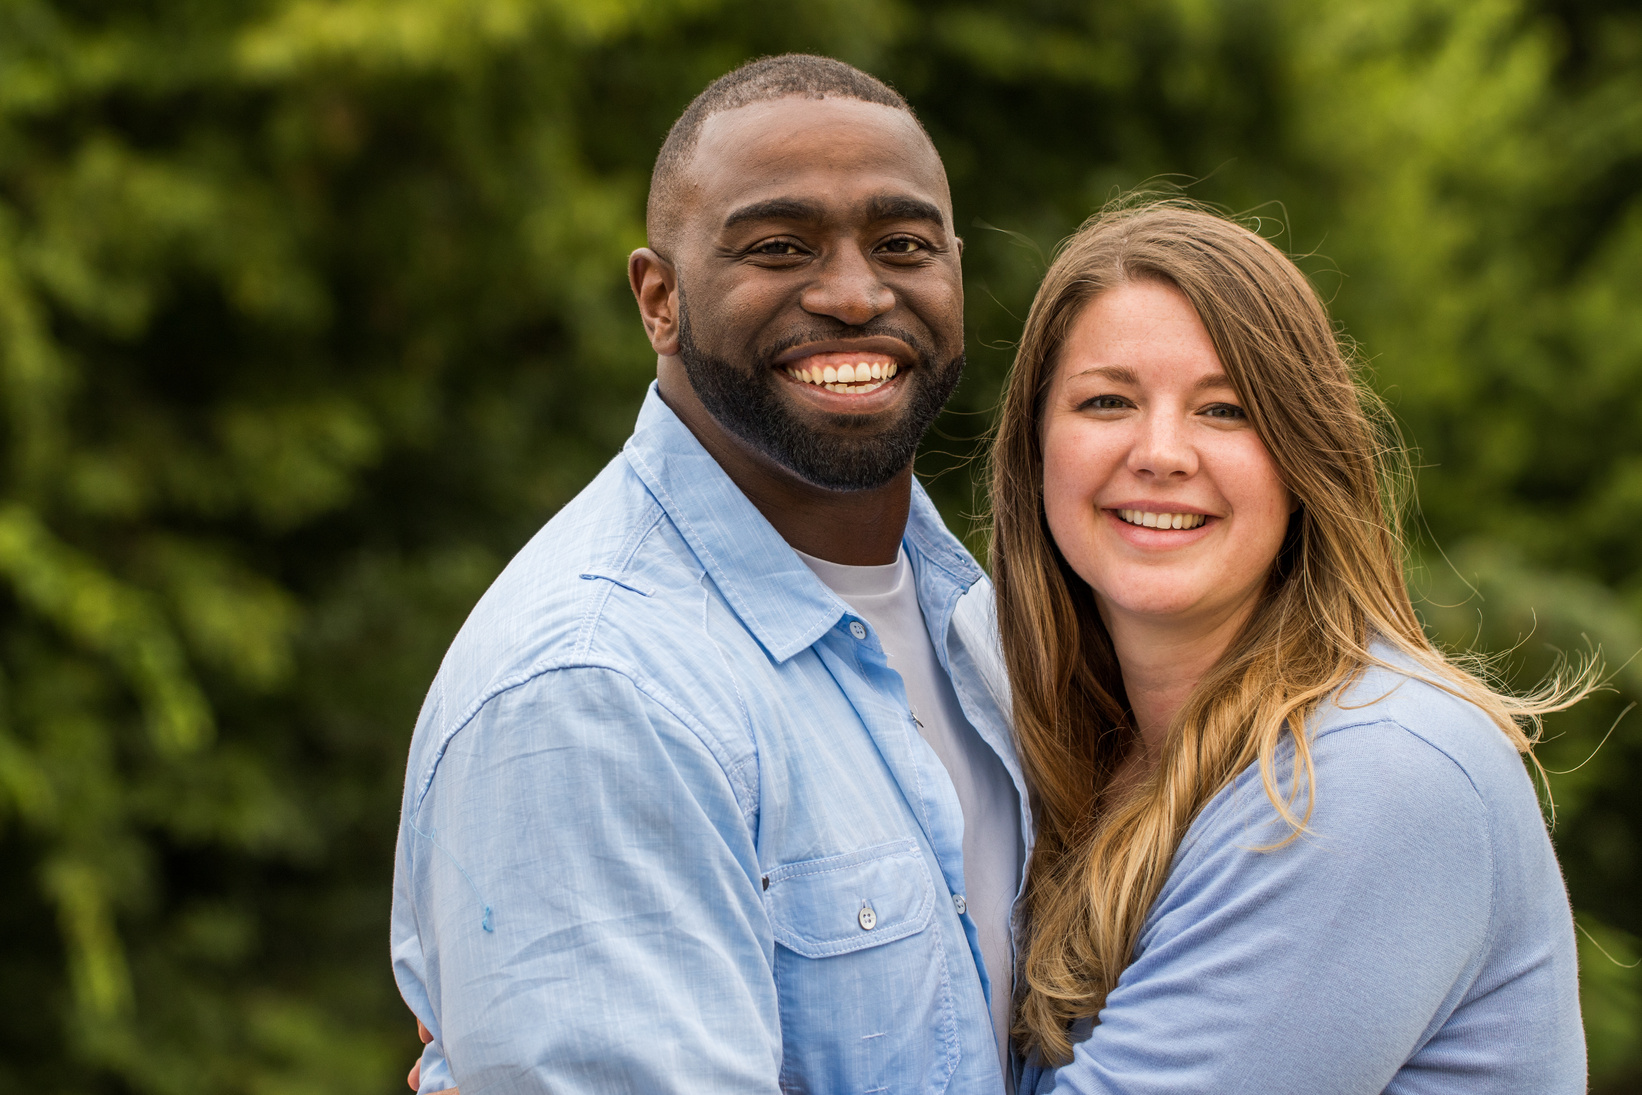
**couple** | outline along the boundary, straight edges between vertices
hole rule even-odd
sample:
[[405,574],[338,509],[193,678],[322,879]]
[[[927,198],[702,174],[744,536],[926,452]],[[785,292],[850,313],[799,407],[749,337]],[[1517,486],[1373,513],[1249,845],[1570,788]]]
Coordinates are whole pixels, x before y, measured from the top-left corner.
[[993,458],[993,584],[947,530],[910,471],[917,442],[957,383],[964,358],[960,253],[942,161],[901,96],[868,75],[826,58],[788,55],[752,63],[710,85],[674,124],[654,168],[645,248],[629,271],[659,372],[624,451],[526,546],[479,603],[446,656],[418,721],[407,772],[393,907],[393,968],[429,1042],[411,1082],[425,1092],[632,1092],[1569,1093],[1585,1090],[1572,923],[1559,872],[1521,755],[1537,715],[1581,690],[1554,687],[1527,700],[1500,693],[1447,660],[1425,640],[1404,585],[1373,420],[1315,292],[1288,259],[1249,230],[1179,202],[1134,206],[1093,219],[1060,250],[1032,306],[1004,401]]

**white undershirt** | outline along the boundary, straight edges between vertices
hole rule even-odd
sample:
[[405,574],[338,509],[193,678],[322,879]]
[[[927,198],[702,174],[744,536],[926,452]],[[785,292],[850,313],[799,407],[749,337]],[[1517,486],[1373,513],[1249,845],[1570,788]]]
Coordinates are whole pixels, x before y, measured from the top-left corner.
[[966,909],[976,925],[981,953],[991,985],[991,1013],[1001,1064],[1008,1077],[1008,1021],[1012,992],[1012,951],[1009,922],[1023,856],[1018,795],[1006,768],[965,717],[952,685],[937,656],[918,600],[911,564],[903,549],[894,563],[880,566],[847,566],[798,553],[811,570],[874,629],[891,665],[900,675],[921,734],[940,759],[950,777],[963,814],[963,866]]

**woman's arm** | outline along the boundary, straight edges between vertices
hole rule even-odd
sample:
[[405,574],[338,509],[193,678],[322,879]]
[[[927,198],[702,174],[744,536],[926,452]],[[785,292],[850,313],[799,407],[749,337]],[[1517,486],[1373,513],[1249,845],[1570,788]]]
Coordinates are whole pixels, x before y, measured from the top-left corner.
[[1077,1046],[1074,1060],[1039,1087],[1059,1093],[1122,1095],[1380,1093],[1460,1003],[1482,965],[1496,900],[1488,811],[1467,773],[1445,753],[1392,721],[1335,729],[1314,742],[1319,794],[1308,834],[1274,852],[1254,850],[1285,835],[1255,771],[1247,772],[1211,802],[1189,832],[1143,932],[1135,960],[1110,995],[1091,1036]]

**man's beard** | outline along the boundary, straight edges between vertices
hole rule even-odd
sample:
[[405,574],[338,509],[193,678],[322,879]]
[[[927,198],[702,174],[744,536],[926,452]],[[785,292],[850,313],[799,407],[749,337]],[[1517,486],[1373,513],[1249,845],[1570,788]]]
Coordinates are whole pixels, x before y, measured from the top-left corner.
[[[689,312],[680,293],[679,355],[695,394],[720,425],[747,444],[812,485],[836,491],[858,491],[884,486],[910,465],[920,441],[961,379],[964,360],[962,352],[943,365],[933,365],[929,348],[903,331],[873,325],[857,328],[841,327],[788,340],[786,344],[757,354],[748,371],[700,350],[692,339]],[[838,337],[864,337],[890,334],[911,346],[916,356],[913,367],[898,374],[914,387],[904,408],[885,430],[862,436],[821,434],[806,426],[780,397],[776,385],[784,383],[773,361],[790,346]],[[864,424],[865,417],[845,414],[832,416],[845,429]]]

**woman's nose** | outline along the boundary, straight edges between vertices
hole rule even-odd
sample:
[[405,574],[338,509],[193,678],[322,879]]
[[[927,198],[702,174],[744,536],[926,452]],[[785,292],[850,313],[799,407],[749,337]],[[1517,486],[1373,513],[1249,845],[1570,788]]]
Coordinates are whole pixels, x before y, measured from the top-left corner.
[[818,275],[804,291],[800,299],[802,307],[812,314],[828,316],[850,326],[863,326],[894,308],[895,294],[881,279],[870,259],[853,246],[839,249],[822,263]]
[[1150,411],[1142,416],[1135,442],[1130,451],[1128,465],[1131,472],[1160,479],[1189,477],[1197,471],[1197,453],[1189,438],[1183,415],[1172,411]]

